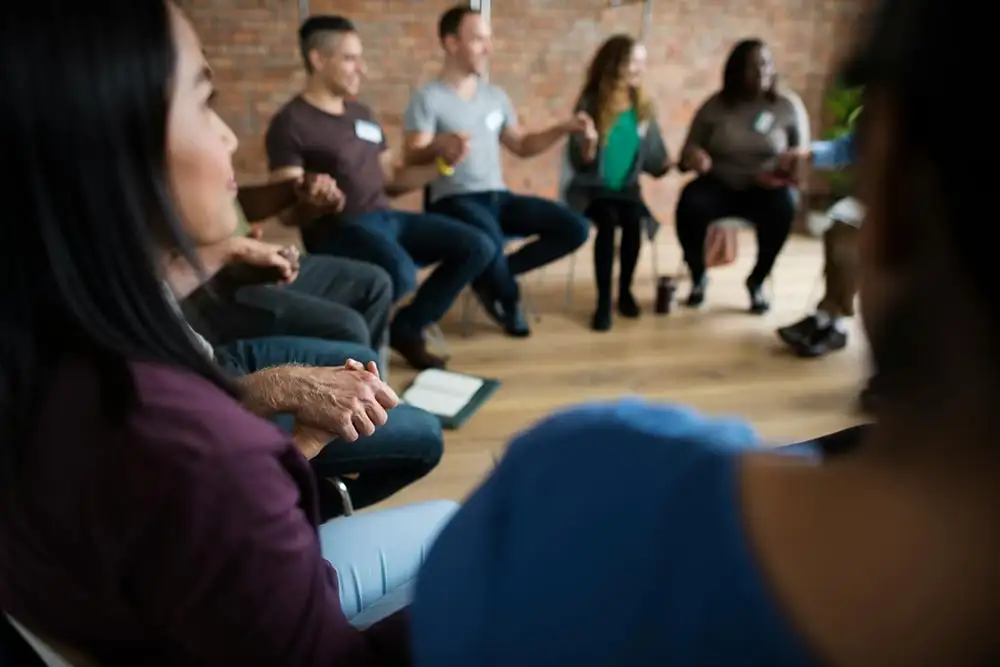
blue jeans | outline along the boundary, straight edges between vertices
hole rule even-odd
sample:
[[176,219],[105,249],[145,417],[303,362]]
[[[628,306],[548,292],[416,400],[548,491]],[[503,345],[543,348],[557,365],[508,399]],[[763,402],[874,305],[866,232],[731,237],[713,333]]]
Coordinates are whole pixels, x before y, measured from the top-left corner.
[[[343,510],[340,497],[328,481],[331,477],[357,473],[357,480],[345,479],[356,510],[380,501],[428,474],[439,462],[443,454],[443,439],[440,420],[432,414],[408,405],[401,405],[389,411],[389,420],[373,434],[352,443],[333,441],[310,462],[318,482],[321,516],[325,519],[340,515]],[[365,346],[315,339],[287,337],[272,337],[237,341],[216,349],[216,358],[223,367],[237,375],[249,374],[265,368],[289,364],[323,367],[342,366],[349,357],[364,363],[377,360],[377,354]],[[293,422],[292,415],[278,415],[272,420],[290,432]]]
[[[581,246],[589,237],[589,223],[584,217],[556,202],[534,196],[518,195],[508,191],[497,191],[450,196],[432,203],[428,209],[461,220],[487,234],[501,251],[474,284],[505,305],[516,303],[520,297],[515,277],[550,263],[571,253]],[[509,237],[536,237],[506,258],[502,251]]]
[[319,532],[322,554],[335,568],[338,578],[341,605],[348,620],[357,627],[364,628],[409,605],[417,572],[434,539],[459,506],[451,501],[434,501],[336,519],[321,526]]
[[[424,329],[442,318],[465,287],[483,272],[501,249],[488,236],[443,215],[404,212],[387,209],[360,215],[334,225],[320,242],[306,246],[311,253],[335,255],[368,262],[383,268],[392,278],[394,302],[417,289],[410,303],[398,311],[393,321],[390,340],[411,340],[421,336]],[[429,277],[417,288],[416,281],[418,268],[438,264]]]

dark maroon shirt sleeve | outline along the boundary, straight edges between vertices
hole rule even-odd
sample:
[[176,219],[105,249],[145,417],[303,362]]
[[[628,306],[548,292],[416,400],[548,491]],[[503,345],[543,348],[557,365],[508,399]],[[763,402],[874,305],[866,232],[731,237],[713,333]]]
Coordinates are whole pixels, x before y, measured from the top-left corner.
[[304,167],[304,160],[301,143],[294,121],[294,115],[287,107],[273,117],[266,133],[265,144],[268,161],[269,169],[271,171],[289,167]]
[[143,409],[143,423],[134,425],[140,438],[155,438],[161,445],[133,458],[133,480],[149,479],[144,491],[133,491],[144,524],[127,573],[138,613],[152,626],[166,629],[169,636],[204,664],[252,666],[341,667],[395,666],[408,664],[407,617],[401,613],[363,632],[350,625],[342,612],[334,570],[322,557],[312,515],[311,474],[305,460],[276,428],[244,412],[239,406],[212,387],[213,401],[208,390],[186,392],[190,405]]

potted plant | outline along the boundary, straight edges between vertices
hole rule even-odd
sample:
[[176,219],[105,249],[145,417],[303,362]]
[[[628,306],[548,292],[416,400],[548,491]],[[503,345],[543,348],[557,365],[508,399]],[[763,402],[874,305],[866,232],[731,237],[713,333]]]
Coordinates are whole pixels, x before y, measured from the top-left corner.
[[[838,83],[829,91],[826,100],[826,108],[832,124],[824,134],[824,139],[837,139],[853,131],[858,117],[862,109],[862,88],[848,88]],[[828,176],[831,194],[837,198],[848,196],[852,189],[852,182],[850,170],[832,171]]]

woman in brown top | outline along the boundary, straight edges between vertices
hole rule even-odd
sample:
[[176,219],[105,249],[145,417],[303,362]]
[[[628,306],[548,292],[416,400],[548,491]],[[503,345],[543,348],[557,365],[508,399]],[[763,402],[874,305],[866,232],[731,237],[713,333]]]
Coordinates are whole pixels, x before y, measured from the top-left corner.
[[676,230],[692,280],[692,288],[686,304],[693,308],[703,304],[707,284],[704,247],[709,226],[720,219],[734,217],[745,219],[756,227],[758,243],[758,261],[747,281],[751,313],[764,314],[770,306],[761,288],[789,234],[794,217],[797,196],[790,180],[775,173],[778,156],[799,144],[805,132],[793,100],[777,91],[772,54],[761,40],[749,39],[736,43],[724,67],[723,87],[699,108],[690,127],[681,156],[681,168],[699,175],[683,189],[676,210]]

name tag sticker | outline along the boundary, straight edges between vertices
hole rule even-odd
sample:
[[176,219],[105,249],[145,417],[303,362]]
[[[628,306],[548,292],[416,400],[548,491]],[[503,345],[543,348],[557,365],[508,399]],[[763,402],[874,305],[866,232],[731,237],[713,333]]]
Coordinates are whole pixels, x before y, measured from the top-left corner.
[[357,120],[355,123],[356,136],[361,139],[368,142],[380,144],[383,140],[383,134],[381,128],[376,124],[369,121],[361,120]]
[[502,111],[498,110],[494,110],[486,116],[485,122],[487,129],[491,132],[498,132],[503,125],[504,121],[504,115]]
[[773,127],[775,120],[774,114],[770,111],[764,110],[758,114],[754,121],[754,129],[759,133],[764,134],[770,132]]

